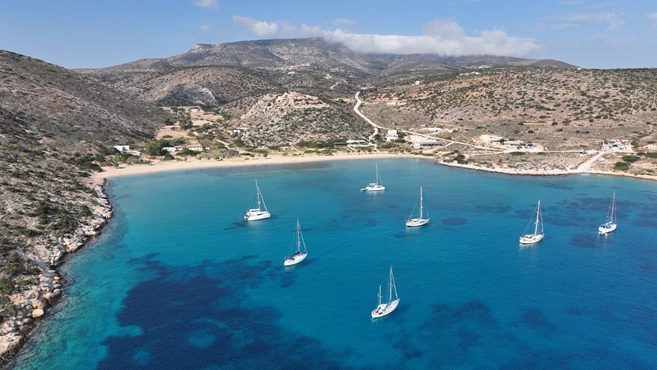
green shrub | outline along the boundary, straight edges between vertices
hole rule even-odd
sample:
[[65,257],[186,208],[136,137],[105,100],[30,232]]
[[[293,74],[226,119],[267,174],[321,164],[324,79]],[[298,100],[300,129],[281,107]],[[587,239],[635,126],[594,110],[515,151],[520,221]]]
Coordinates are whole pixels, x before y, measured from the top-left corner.
[[622,159],[623,161],[629,163],[633,163],[641,159],[639,158],[641,157],[630,155],[626,155],[622,157]]
[[614,167],[613,169],[619,171],[626,171],[630,168],[630,164],[626,162],[617,162]]

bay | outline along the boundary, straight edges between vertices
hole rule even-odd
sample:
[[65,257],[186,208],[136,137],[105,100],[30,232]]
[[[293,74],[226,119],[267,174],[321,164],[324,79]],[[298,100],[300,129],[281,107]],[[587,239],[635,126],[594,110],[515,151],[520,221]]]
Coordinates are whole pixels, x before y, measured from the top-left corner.
[[[340,161],[293,165],[187,171],[118,178],[109,182],[108,192],[117,214],[101,237],[63,266],[68,281],[63,300],[42,324],[15,363],[14,369],[281,368],[539,368],[657,368],[657,232],[657,191],[653,182],[603,176],[519,177],[444,168],[422,159],[389,159],[377,161],[386,190],[375,195],[358,191],[374,178],[373,160]],[[393,267],[401,302],[394,314],[376,321],[370,319],[379,285],[387,283],[389,265]],[[521,247],[518,241],[539,198],[543,207],[546,238],[534,247]],[[290,251],[297,217],[302,226],[309,253],[307,260],[292,269],[283,268],[283,258]],[[272,215],[270,220],[247,223],[241,220],[253,196],[256,178]],[[420,185],[431,221],[425,228],[407,229],[403,224],[415,205]],[[604,221],[613,189],[617,192],[618,230],[606,237],[597,235],[597,225]]]

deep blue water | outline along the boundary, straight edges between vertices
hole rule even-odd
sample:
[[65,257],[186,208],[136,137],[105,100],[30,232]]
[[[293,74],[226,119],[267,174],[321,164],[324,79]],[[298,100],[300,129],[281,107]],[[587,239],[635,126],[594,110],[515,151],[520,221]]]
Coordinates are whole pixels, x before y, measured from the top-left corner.
[[[44,322],[17,361],[16,369],[144,369],[303,368],[558,369],[657,369],[657,187],[651,182],[600,176],[542,177],[515,177],[444,168],[423,160],[393,159],[378,161],[386,192],[377,195],[358,191],[375,177],[373,160],[179,172],[121,178],[110,181],[109,192],[117,214],[102,237],[66,264],[63,271],[72,283],[66,287],[64,299]],[[374,323],[370,318],[379,284],[386,284],[390,264],[394,268],[401,304],[393,314]],[[543,205],[546,239],[532,248],[517,244],[539,198]],[[310,255],[301,265],[286,271],[282,259],[290,251],[296,219],[300,219]],[[253,196],[256,177],[273,219],[246,224],[241,219]],[[420,184],[424,187],[425,203],[432,220],[427,227],[406,230],[404,223],[416,202]],[[613,188],[617,189],[618,231],[605,237],[597,236],[597,225],[604,221]]]

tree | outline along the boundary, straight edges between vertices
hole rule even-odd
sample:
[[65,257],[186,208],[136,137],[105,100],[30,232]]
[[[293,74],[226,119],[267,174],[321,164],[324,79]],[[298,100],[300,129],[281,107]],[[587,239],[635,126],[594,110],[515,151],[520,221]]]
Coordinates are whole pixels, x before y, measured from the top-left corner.
[[155,140],[148,142],[145,144],[144,153],[154,156],[161,156],[162,154],[162,149],[167,146],[169,146],[169,141],[164,139],[158,139],[160,140]]

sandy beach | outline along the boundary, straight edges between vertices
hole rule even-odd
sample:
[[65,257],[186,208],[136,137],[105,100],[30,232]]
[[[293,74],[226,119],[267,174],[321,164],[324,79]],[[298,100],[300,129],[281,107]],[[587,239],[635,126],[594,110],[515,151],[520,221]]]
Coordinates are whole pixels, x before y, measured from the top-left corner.
[[315,155],[291,156],[274,155],[267,157],[258,157],[246,159],[237,157],[224,160],[204,159],[189,159],[185,161],[160,161],[142,165],[123,165],[119,167],[103,167],[103,172],[95,173],[92,177],[93,182],[99,182],[105,179],[127,176],[165,172],[211,168],[223,168],[264,165],[274,165],[348,160],[396,158],[414,158],[434,161],[436,164],[451,167],[511,175],[530,176],[561,176],[579,174],[591,174],[628,177],[656,181],[657,176],[637,175],[619,172],[594,170],[587,168],[582,168],[566,170],[555,169],[551,170],[529,170],[495,167],[485,167],[468,164],[460,164],[453,162],[439,162],[434,157],[411,154],[371,153],[351,154],[341,153],[336,155],[327,156]]
[[293,156],[269,156],[265,158],[261,157],[249,158],[247,161],[243,158],[232,158],[224,160],[218,160],[210,159],[206,160],[192,159],[185,161],[162,161],[153,163],[149,165],[124,165],[120,167],[103,167],[103,172],[94,173],[93,178],[97,180],[126,176],[147,174],[163,172],[211,168],[220,168],[250,166],[290,164],[345,160],[396,158],[414,158],[435,161],[435,157],[429,157],[420,155],[402,154],[378,153],[368,153],[366,154],[342,154],[327,156],[315,155]]

